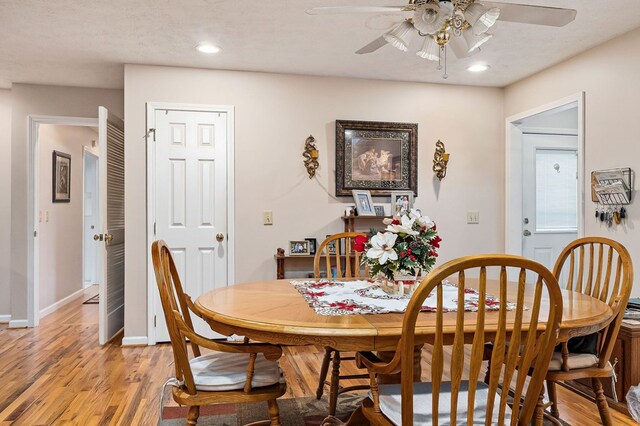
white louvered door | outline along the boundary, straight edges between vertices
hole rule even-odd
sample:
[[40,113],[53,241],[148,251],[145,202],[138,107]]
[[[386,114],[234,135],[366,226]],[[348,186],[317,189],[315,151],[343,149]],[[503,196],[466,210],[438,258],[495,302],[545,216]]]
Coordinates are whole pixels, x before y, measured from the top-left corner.
[[100,201],[98,225],[94,239],[97,239],[99,263],[98,269],[99,289],[99,344],[104,344],[114,337],[124,326],[124,266],[125,244],[124,201],[124,124],[121,119],[109,113],[105,107],[99,107],[98,115],[99,121],[99,193]]
[[[227,135],[226,130],[227,118],[225,113],[175,110],[157,110],[155,114],[155,187],[156,239],[164,239],[171,249],[185,292],[195,300],[199,295],[215,288],[227,285],[227,169]],[[157,289],[154,284],[155,342],[169,341],[169,337]],[[193,316],[195,331],[208,337],[213,335],[209,326],[199,318]]]

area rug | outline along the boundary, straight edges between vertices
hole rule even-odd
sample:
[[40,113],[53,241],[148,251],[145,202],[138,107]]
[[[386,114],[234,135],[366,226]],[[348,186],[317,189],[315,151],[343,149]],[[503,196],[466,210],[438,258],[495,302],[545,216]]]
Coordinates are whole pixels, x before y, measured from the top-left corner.
[[99,294],[96,295],[90,298],[83,302],[83,304],[99,304]]
[[[257,421],[269,419],[266,401],[257,403],[241,403],[221,404],[201,407],[198,425],[203,426],[211,425],[220,426],[238,426]],[[302,398],[282,398],[277,400],[280,413],[280,420],[283,426],[316,426],[321,424],[323,419],[328,415],[328,401],[325,395],[320,401],[312,397]],[[340,395],[336,416],[342,420],[347,420],[353,411],[359,406],[364,395],[346,395]],[[184,407],[164,407],[163,412],[163,419],[158,423],[162,426],[176,426],[185,424],[188,409]]]
[[[266,402],[259,403],[223,404],[201,407],[201,413],[198,422],[198,426],[238,426],[253,422],[269,419]],[[325,395],[320,401],[312,397],[302,398],[277,399],[280,412],[280,419],[283,426],[318,426],[327,415],[328,411],[328,402]],[[163,411],[163,420],[159,421],[159,426],[176,426],[185,424],[188,409],[184,407],[165,407]],[[344,421],[348,419],[351,413],[360,405],[363,395],[351,395],[347,394],[340,396],[338,404],[337,417]],[[552,422],[545,420],[543,426],[552,426]],[[570,426],[567,422],[559,421],[563,426]]]

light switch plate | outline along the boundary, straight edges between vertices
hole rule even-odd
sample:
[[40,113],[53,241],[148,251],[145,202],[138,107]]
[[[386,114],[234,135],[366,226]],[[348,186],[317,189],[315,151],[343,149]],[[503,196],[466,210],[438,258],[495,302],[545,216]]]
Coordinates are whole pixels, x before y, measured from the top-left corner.
[[479,211],[468,211],[467,214],[467,223],[470,224],[479,224]]
[[272,211],[268,211],[267,210],[263,211],[263,224],[266,225],[273,225],[273,215]]

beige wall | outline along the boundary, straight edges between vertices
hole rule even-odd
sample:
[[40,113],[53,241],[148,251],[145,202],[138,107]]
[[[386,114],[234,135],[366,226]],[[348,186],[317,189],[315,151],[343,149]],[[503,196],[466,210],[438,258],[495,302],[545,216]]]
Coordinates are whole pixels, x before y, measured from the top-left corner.
[[[586,52],[540,73],[506,88],[505,97],[505,117],[520,113],[582,91],[585,91],[585,165],[587,174],[593,170],[620,167],[629,167],[640,173],[640,150],[639,146],[640,124],[638,103],[640,98],[640,56],[637,51],[640,40],[640,28]],[[592,215],[594,207],[590,200],[589,179],[584,188],[587,195],[585,234],[611,237],[625,245],[636,263],[640,262],[640,241],[638,230],[640,223],[640,213],[637,200],[638,191],[634,191],[632,204],[628,208],[629,217],[624,225],[608,228],[595,220]],[[636,284],[631,295],[640,296],[640,287]]]
[[0,204],[0,315],[0,321],[8,321],[10,314],[10,281],[9,277],[10,255],[11,213],[10,205],[11,193],[11,91],[0,89],[0,149],[2,153],[0,156],[0,193],[3,194]]
[[[229,105],[235,106],[236,283],[275,277],[274,253],[277,247],[285,247],[289,240],[324,236],[341,230],[343,225],[339,218],[345,207],[352,204],[350,197],[334,199],[335,138],[335,119],[415,122],[419,124],[419,195],[415,204],[435,220],[444,240],[441,252],[441,261],[465,254],[503,251],[503,93],[501,89],[349,79],[127,65],[125,69],[126,151],[126,224],[127,228],[125,337],[146,336],[147,260],[145,205],[145,145],[140,139],[145,132],[145,102],[162,102]],[[316,138],[321,157],[316,180],[309,180],[302,163],[303,142],[310,133]],[[431,170],[435,141],[443,140],[451,156],[448,174],[441,184],[434,180]],[[466,225],[466,210],[480,210],[480,225]],[[262,210],[273,210],[274,226],[262,226]],[[373,201],[389,203],[388,197]]]
[[[83,200],[84,196],[83,185],[83,152],[85,146],[97,156],[98,147],[92,148],[92,142],[98,139],[97,128],[79,126],[45,125],[39,127],[39,210],[41,219],[39,225],[39,309],[43,310],[78,291],[83,289]],[[71,155],[71,187],[70,202],[52,203],[52,154],[54,150]]]
[[12,164],[11,197],[11,307],[12,321],[22,321],[27,319],[27,257],[28,241],[27,218],[28,176],[28,132],[27,127],[29,115],[39,115],[81,117],[97,117],[97,106],[104,105],[117,115],[123,116],[123,90],[97,89],[14,84],[12,88],[12,141],[11,160]]

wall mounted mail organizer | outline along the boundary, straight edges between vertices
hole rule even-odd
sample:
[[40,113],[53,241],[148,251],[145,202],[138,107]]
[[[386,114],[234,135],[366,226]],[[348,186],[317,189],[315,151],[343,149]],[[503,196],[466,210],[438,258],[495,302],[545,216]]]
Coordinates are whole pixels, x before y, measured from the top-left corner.
[[629,168],[620,168],[616,169],[600,170],[591,172],[592,201],[597,203],[595,214],[596,219],[610,226],[614,224],[619,224],[626,219],[627,215],[625,206],[630,204],[633,190],[634,176],[634,172]]

